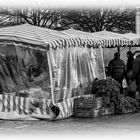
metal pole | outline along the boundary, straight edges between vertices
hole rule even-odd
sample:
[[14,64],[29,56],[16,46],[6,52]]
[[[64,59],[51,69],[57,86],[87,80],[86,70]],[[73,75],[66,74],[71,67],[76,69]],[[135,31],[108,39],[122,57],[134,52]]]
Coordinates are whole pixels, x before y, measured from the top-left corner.
[[120,47],[118,45],[117,49],[120,54]]

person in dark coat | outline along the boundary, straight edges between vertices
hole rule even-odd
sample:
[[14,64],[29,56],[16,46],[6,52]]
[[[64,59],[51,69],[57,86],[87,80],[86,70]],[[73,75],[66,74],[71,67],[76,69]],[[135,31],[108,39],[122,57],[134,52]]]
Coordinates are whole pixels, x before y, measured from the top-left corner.
[[116,53],[114,53],[114,59],[109,62],[108,69],[108,75],[110,76],[121,84],[122,87],[122,82],[125,76],[125,71],[126,67],[125,69],[125,64],[123,60],[120,59],[120,53],[118,52]]
[[127,71],[131,71],[133,68],[133,63],[134,61],[133,54],[130,50],[129,52],[128,50],[127,55],[128,58],[126,66],[127,67]]
[[140,55],[138,55],[134,61],[132,74],[131,81],[137,80],[136,81],[137,89],[139,92],[140,94]]
[[129,83],[129,82],[131,79],[133,67],[133,64],[134,60],[133,55],[131,51],[128,51],[126,56],[127,56],[128,59],[126,65],[126,78],[128,85]]

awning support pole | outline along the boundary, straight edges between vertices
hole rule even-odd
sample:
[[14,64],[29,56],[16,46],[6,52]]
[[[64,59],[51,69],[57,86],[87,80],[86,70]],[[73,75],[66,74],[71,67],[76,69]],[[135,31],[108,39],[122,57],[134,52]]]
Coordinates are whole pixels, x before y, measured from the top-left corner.
[[101,45],[99,46],[101,54],[101,58],[103,66],[104,79],[106,79],[105,69],[104,60],[102,47]]
[[119,53],[120,51],[120,47],[118,45],[117,49]]

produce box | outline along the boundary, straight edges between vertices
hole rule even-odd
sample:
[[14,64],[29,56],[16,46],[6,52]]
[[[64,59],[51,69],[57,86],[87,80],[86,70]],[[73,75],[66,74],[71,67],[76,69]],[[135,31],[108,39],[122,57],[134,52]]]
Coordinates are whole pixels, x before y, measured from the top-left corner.
[[75,99],[74,102],[76,108],[84,108],[82,107],[86,108],[84,107],[89,108],[93,108],[94,103],[95,99],[95,96],[88,96],[90,97],[86,96],[84,97],[80,97]]
[[101,107],[102,107],[102,98],[101,97],[99,98],[95,98],[95,96],[93,95],[89,96],[81,97],[75,99],[74,102],[75,109],[76,108],[90,108],[97,109]]
[[74,116],[77,117],[86,117],[84,118],[89,117],[94,117],[94,109],[80,108],[76,108],[74,112]]
[[77,117],[96,117],[101,115],[101,113],[102,109],[101,111],[102,103],[102,98],[95,98],[95,96],[93,95],[89,96],[81,97],[75,99],[74,102],[74,116]]

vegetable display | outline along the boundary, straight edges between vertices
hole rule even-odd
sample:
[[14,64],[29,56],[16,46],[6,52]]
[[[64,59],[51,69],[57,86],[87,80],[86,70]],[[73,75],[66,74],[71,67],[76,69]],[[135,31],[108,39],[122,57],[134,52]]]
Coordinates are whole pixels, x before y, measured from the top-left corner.
[[97,80],[93,81],[92,84],[92,94],[94,94],[98,97],[102,97],[103,101],[103,107],[110,107],[114,106],[114,113],[117,114],[121,114],[125,113],[134,112],[138,111],[140,109],[139,104],[139,100],[137,100],[131,97],[127,96],[124,95],[120,93],[120,84],[118,82],[111,78],[106,78],[108,79]]
[[[82,94],[78,93],[78,95],[89,94],[94,95],[95,99],[100,98],[101,96],[102,100],[102,107],[101,105],[102,111],[102,115],[111,114],[123,114],[133,112],[138,112],[140,109],[140,101],[137,99],[131,98],[133,97],[126,96],[120,93],[120,89],[121,85],[116,81],[113,79],[109,77],[106,79],[99,80],[97,79],[93,81],[94,82],[87,84],[89,85],[85,87],[84,90],[80,90],[80,87],[78,87],[77,92],[82,92]],[[86,111],[82,111],[85,113],[86,113]],[[82,89],[83,89],[82,85],[81,88]],[[93,111],[92,108],[91,111]],[[84,108],[86,108],[85,106]]]
[[118,82],[111,78],[106,78],[108,79],[97,80],[93,81],[92,84],[92,94],[96,94],[96,96],[100,96],[99,97],[104,95],[107,96],[111,96],[109,97],[114,96],[115,96],[120,93],[120,84]]

